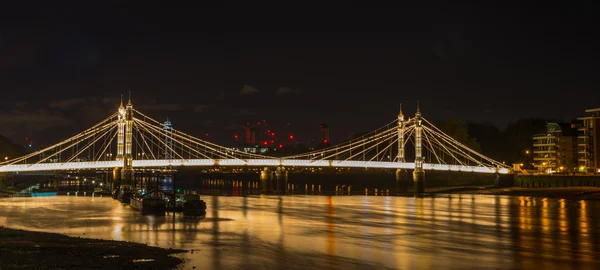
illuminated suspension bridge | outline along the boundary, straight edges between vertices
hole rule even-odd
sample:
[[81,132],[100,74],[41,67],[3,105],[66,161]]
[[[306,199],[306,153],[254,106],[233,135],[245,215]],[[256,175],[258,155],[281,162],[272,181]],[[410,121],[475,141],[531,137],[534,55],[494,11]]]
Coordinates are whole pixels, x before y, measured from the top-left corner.
[[[447,135],[422,116],[418,107],[414,117],[405,119],[401,108],[397,119],[382,127],[362,136],[330,147],[301,154],[283,157],[274,157],[246,152],[212,143],[182,132],[155,120],[134,109],[130,99],[124,107],[122,102],[117,112],[92,127],[56,144],[21,157],[5,161],[0,163],[0,172],[27,172],[98,169],[113,169],[123,180],[132,179],[134,170],[140,168],[165,168],[183,166],[243,166],[276,167],[281,170],[286,167],[340,167],[397,169],[397,176],[403,174],[407,170],[413,170],[414,182],[422,182],[425,170],[454,171],[480,173],[507,174],[511,172],[509,167],[471,149]],[[410,161],[405,155],[408,145],[413,146],[414,157]]]

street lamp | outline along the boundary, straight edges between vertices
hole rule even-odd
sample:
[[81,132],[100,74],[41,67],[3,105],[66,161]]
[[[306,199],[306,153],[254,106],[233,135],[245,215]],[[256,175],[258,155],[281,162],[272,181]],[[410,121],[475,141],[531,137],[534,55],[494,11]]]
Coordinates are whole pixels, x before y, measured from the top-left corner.
[[8,156],[7,157],[6,155],[5,160],[8,160]]

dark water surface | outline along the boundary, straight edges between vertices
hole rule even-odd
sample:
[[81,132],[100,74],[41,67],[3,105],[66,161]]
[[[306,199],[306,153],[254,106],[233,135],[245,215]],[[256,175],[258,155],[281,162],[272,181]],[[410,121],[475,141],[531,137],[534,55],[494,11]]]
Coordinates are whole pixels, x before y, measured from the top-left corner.
[[184,268],[211,269],[475,269],[600,269],[600,201],[576,201],[522,197],[475,195],[451,195],[437,198],[421,198],[366,196],[325,196],[203,197],[207,202],[207,217],[201,220],[186,219],[178,214],[174,225],[171,216],[161,217],[143,216],[129,207],[109,198],[73,197],[0,198],[0,225],[13,228],[63,233],[76,236],[141,242],[156,246],[195,250],[183,256],[188,260]]

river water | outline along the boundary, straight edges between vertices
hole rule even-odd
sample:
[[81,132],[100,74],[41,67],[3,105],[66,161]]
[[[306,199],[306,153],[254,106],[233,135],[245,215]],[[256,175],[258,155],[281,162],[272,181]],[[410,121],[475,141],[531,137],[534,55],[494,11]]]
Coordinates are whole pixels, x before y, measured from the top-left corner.
[[133,241],[161,247],[194,250],[183,255],[187,262],[183,269],[259,269],[522,269],[600,269],[600,201],[578,201],[538,198],[479,195],[448,195],[443,197],[427,198],[373,196],[307,196],[203,197],[207,202],[207,216],[203,219],[186,219],[179,215],[162,217],[144,216],[113,199],[69,196],[0,199],[0,225],[12,228],[62,233],[84,237]]

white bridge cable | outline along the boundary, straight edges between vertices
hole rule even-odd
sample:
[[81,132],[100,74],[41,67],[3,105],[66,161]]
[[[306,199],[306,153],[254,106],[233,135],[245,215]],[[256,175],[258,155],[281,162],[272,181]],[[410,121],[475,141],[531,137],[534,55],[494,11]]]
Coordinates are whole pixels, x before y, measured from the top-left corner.
[[[383,161],[383,160],[385,157],[388,149],[390,149],[395,143],[396,145],[399,139],[396,135],[397,134],[392,134],[394,135],[387,139],[382,142],[383,143],[388,140],[392,141],[382,150],[382,151],[378,153],[369,160],[370,161],[371,161],[381,154],[383,154],[379,161]],[[391,157],[391,152],[390,155],[387,155]]]
[[433,153],[434,155],[434,156],[439,164],[446,164],[445,160],[444,159],[440,159],[435,150],[435,148],[432,144],[429,138],[428,133],[429,132],[425,132],[425,129],[421,130],[423,131],[422,133],[424,137],[426,144],[423,144],[424,147],[428,149],[429,153]]
[[[200,156],[197,157],[207,158],[205,159],[211,159],[210,157],[199,151],[191,147],[191,144],[190,147],[187,148],[187,150],[191,150],[200,155]],[[178,143],[182,143],[178,141],[172,138],[171,138],[174,142]],[[179,149],[184,150],[186,149],[180,146],[179,145]],[[163,130],[163,132],[160,132],[161,135],[166,135]],[[178,144],[174,144],[175,147],[173,148],[177,149]],[[188,159],[190,159],[192,158],[190,154],[188,155]],[[136,123],[136,127],[138,125],[140,125]],[[147,130],[144,126],[143,128]],[[181,156],[183,157],[183,153]],[[174,131],[173,132],[174,134]]]
[[141,137],[143,142],[147,148],[149,153],[151,154],[153,159],[156,160],[156,156],[155,156],[153,151],[152,150],[152,149],[148,144],[144,134],[139,126],[135,120],[132,125],[138,129],[138,132],[137,132]]
[[[454,140],[451,141],[446,138],[448,136],[442,136],[439,132],[435,132],[435,131],[427,127],[424,127],[424,130],[426,130],[432,134],[434,138],[446,151],[448,153],[457,161],[463,165],[465,164],[460,161],[460,159],[453,154],[451,153],[453,152],[463,157],[467,160],[471,160],[479,165],[484,167],[488,167],[497,165],[493,163],[489,165],[486,165],[482,162],[471,156],[462,149],[457,147]],[[438,138],[447,143],[450,147],[454,147],[456,149],[448,149],[443,142],[439,142]]]
[[[184,160],[184,158],[172,148],[167,144],[163,145],[179,157],[179,159]],[[161,141],[162,138],[160,136],[156,136],[153,132],[147,132],[159,141]],[[147,131],[149,130],[147,129],[146,129]],[[144,126],[143,128],[145,128]],[[135,122],[135,119],[134,120]]]
[[[390,145],[383,149],[383,154],[379,160],[379,161],[383,161],[384,158],[385,160],[386,153],[389,149],[389,153],[388,157],[390,161],[397,162],[398,160],[398,155],[394,155],[393,161],[390,157],[392,156],[394,148],[391,146],[397,146],[400,139],[398,136],[392,136],[393,137],[389,138],[390,141]],[[406,137],[407,132],[409,137],[413,135],[415,125],[407,125],[415,121],[407,121],[403,128],[404,130],[405,139]],[[407,141],[405,140],[404,139],[403,147],[406,145]],[[397,149],[399,154],[400,149]],[[398,128],[396,128],[396,131],[398,131]],[[370,161],[374,160],[372,158]]]
[[[173,135],[178,138],[182,139],[196,145],[200,148],[210,149],[216,154],[222,157],[229,157],[229,154],[222,155],[223,151],[226,153],[231,150],[225,147],[199,139],[188,134],[181,132],[177,130],[173,130]],[[164,125],[155,120],[143,114],[138,111],[135,111],[139,114],[150,120],[160,127],[157,127],[138,118],[133,119],[148,127],[161,132],[162,134],[162,126]],[[269,158],[265,156],[248,153],[243,152],[239,152],[240,154],[244,154],[248,156],[252,156],[264,159],[265,158]],[[216,147],[217,148],[210,147],[209,145]],[[219,147],[222,150],[218,150]]]
[[[364,153],[368,153],[371,150],[376,147],[380,144],[384,142],[386,140],[382,140],[372,145],[353,155],[346,159],[346,161],[350,160],[358,155],[360,155]],[[392,137],[397,135],[394,133],[390,133],[386,135],[385,139]]]
[[[297,155],[285,158],[291,158],[306,157],[310,158],[310,155],[313,155],[313,159],[318,156],[319,153],[323,155],[328,152],[334,152],[337,154],[329,154],[329,157],[342,154],[348,151],[350,155],[352,155],[352,151],[364,147],[368,144],[372,143],[383,136],[387,136],[389,132],[391,132],[396,128],[388,128],[388,126],[396,121],[393,121],[385,126],[356,138],[322,149],[317,150],[307,153]],[[385,128],[387,129],[380,131]]]
[[[145,151],[149,149],[145,149],[143,145],[140,143],[140,138],[141,138],[143,139],[141,132],[142,133],[138,128],[138,132],[136,132],[137,136],[132,136],[133,140],[137,146],[135,153],[136,152],[139,156],[140,152],[145,154],[145,153],[149,152],[152,153],[149,151]],[[138,125],[134,122],[133,121],[132,126],[134,129],[134,131],[137,126]],[[142,142],[143,144],[143,141]]]
[[455,149],[450,149],[455,153],[463,157],[467,160],[471,160],[472,161],[480,166],[487,167],[493,166],[493,164],[489,165],[487,165],[482,162],[476,158],[470,155],[460,148],[455,144],[454,145],[454,140],[452,141],[448,140],[445,136],[443,136],[437,132],[429,128],[427,128],[429,132],[433,133],[435,137],[440,139],[446,143],[450,146],[454,148]]
[[[69,149],[73,150],[74,147],[80,143],[79,138],[77,141],[68,146],[64,148],[63,148],[57,152],[55,152],[44,159],[41,160],[35,163],[36,164],[42,163],[53,156],[59,155],[63,152]],[[108,129],[112,126],[116,126],[116,121],[112,123],[110,123],[100,128],[101,129],[100,131],[102,132]],[[65,163],[69,162],[75,157],[79,154],[79,150],[78,153],[75,153],[70,156]],[[88,139],[93,136],[95,135],[93,134],[88,134],[85,138],[81,139],[84,141]]]
[[[90,140],[87,145],[79,150],[78,151],[78,152],[71,156],[66,162],[67,163],[71,162],[71,161],[77,157],[91,146],[95,144],[98,140],[105,136],[110,131],[112,131],[112,129],[117,127],[116,122],[111,126],[113,127],[108,126],[105,130],[101,131],[102,133],[102,135],[93,140]],[[39,163],[42,161],[38,162]]]
[[323,153],[331,151],[340,150],[340,148],[353,147],[355,143],[361,143],[365,141],[370,139],[380,133],[388,132],[393,129],[397,131],[397,127],[389,128],[390,125],[396,123],[398,119],[392,121],[377,129],[368,133],[364,134],[359,137],[348,140],[335,145],[305,153],[283,157],[281,159],[299,159],[297,158],[306,159],[309,157],[319,155]]
[[[410,140],[406,140],[412,136],[414,129],[414,125],[412,126],[406,126],[405,124],[404,128],[404,132],[402,148],[406,150],[406,146],[409,141]],[[398,155],[396,155],[393,161],[395,162],[399,162],[400,154],[400,150],[398,147]],[[402,158],[406,159],[406,155]]]
[[108,136],[110,137],[110,140],[104,142],[106,143],[102,146],[101,145],[102,151],[98,153],[98,155],[94,157],[95,162],[96,161],[100,161],[100,160],[104,155],[105,154],[107,149],[112,146],[112,143],[116,137],[118,133],[118,128],[114,129],[114,132],[110,132],[112,133],[112,136]]
[[427,120],[423,118],[423,120],[436,130],[439,133],[449,140],[455,145],[461,146],[463,148],[483,159],[499,167],[508,168],[510,167],[502,163],[494,160],[479,153],[473,150],[461,143],[452,138],[436,127],[430,122]]
[[[352,151],[358,149],[366,147],[366,145],[377,142],[377,139],[388,135],[396,129],[392,128],[391,129],[385,130],[381,132],[367,137],[361,136],[359,140],[351,141],[341,144],[336,145],[325,149],[318,150],[303,154],[293,156],[293,158],[302,157],[306,159],[322,160],[330,158],[334,156],[338,156],[347,152],[353,157],[357,155],[352,155]],[[312,153],[313,157],[305,157],[307,155],[311,155]],[[364,150],[359,153],[366,153]],[[329,154],[325,158],[325,153]],[[319,158],[320,155],[323,158]],[[288,159],[292,157],[286,157]]]
[[109,121],[113,118],[117,116],[117,113],[115,113],[93,126],[71,137],[51,146],[45,148],[26,155],[21,157],[16,158],[8,161],[0,162],[0,165],[8,165],[15,164],[45,152],[60,147],[65,144],[69,143],[82,137],[92,132],[95,132],[97,127],[102,125]]
[[[200,147],[199,148],[203,148],[208,149],[213,151],[213,153],[221,157],[230,158],[241,160],[247,158],[270,159],[276,159],[273,157],[271,157],[238,151],[205,141],[192,136],[185,133],[174,130],[173,136],[182,140],[187,141]],[[134,120],[149,128],[153,129],[162,133],[162,129],[155,126],[151,124],[145,122],[135,117]],[[239,158],[229,152],[237,153],[245,158]],[[182,142],[176,140],[180,143]]]
[[[155,139],[157,136],[153,133],[154,132],[149,130],[145,127],[137,123],[134,118],[133,126],[132,124],[132,126],[137,129],[137,134],[141,137],[147,148],[148,152],[152,155],[153,159],[157,160],[156,156],[160,157],[161,151],[164,151],[163,147],[167,146],[165,145],[167,144],[163,145],[156,142]],[[159,142],[161,141],[160,135],[158,138]],[[156,153],[154,152],[154,148],[152,147],[156,147]],[[150,145],[146,142],[150,140]],[[146,135],[150,137],[146,139]]]
[[[332,149],[336,151],[318,151],[319,153],[319,158],[315,158],[313,155],[313,158],[306,158],[308,159],[325,160],[335,156],[338,156],[347,152],[351,152],[353,150],[374,142],[378,139],[374,137],[389,136],[393,130],[391,129],[389,130],[383,132],[383,133],[363,139],[360,140],[358,144],[351,146],[353,147],[348,147],[348,145],[344,145],[344,146],[339,148],[345,149],[343,151],[339,151],[339,149]],[[310,153],[313,153],[317,151],[313,151],[303,155],[310,155]],[[326,155],[325,157],[325,152],[334,153]],[[354,155],[345,160],[347,160],[357,155]]]
[[[175,130],[173,130],[173,137],[171,138],[175,144],[173,144],[177,150],[178,146],[182,150],[192,150],[196,153],[205,158],[212,159],[206,154],[210,154],[208,153],[202,153],[197,149],[203,148],[212,150],[210,153],[216,155],[220,158],[228,158],[229,154],[224,151],[219,151],[213,148],[206,145],[203,145],[190,139],[188,135],[188,138],[179,134],[182,133]],[[143,122],[136,118],[136,121],[139,121],[145,128],[149,128],[156,132],[161,133],[159,134],[164,135],[164,131],[161,129],[152,125],[148,123]],[[187,146],[176,138],[181,138],[189,141],[191,145]],[[193,147],[197,145],[197,148]],[[171,150],[174,151],[176,150]]]
[[[157,128],[136,118],[134,118],[134,123],[140,128],[144,130],[155,138],[157,138],[160,143],[164,138],[159,137],[166,136],[165,131]],[[156,145],[160,156],[160,150],[165,146],[169,148],[172,152],[176,154],[183,159],[185,159],[176,151],[178,148],[182,149],[182,147],[178,145],[180,142],[174,138],[169,138],[175,143],[171,144],[175,147],[171,148],[167,144],[163,145],[156,143],[153,139],[151,142]],[[203,158],[211,159],[207,155],[203,154],[195,149],[189,148],[200,154]],[[171,135],[177,136],[175,130],[173,130]],[[158,133],[160,136],[155,135],[154,133]]]
[[[267,156],[250,153],[234,150],[211,142],[203,140],[180,131],[174,132],[177,130],[174,130],[173,134],[176,135],[182,139],[190,142],[195,143],[201,146],[212,150],[216,152],[236,152],[240,154],[240,155],[244,155],[248,157],[253,157],[261,159],[276,159],[275,157],[271,157]],[[134,109],[135,112],[145,118],[150,120],[156,124],[155,126],[140,119],[134,117],[134,120],[140,121],[147,125],[151,126],[157,129],[162,130],[163,124],[157,121]],[[229,157],[229,154],[226,154],[226,157]],[[222,150],[216,150],[220,148]],[[232,157],[236,159],[240,159],[238,158]],[[161,128],[157,128],[157,126]],[[210,145],[211,147],[207,147]]]
[[[142,121],[138,121],[140,119],[135,119],[133,120],[139,122],[143,128],[160,141],[161,139],[155,135],[152,131],[156,132],[157,132],[162,135],[164,135],[163,131],[160,129],[150,124],[146,123]],[[208,159],[211,159],[208,155],[204,154],[197,150],[192,147],[188,147],[188,149],[193,150],[195,152]],[[182,143],[181,142],[175,138],[171,138],[175,144],[174,143],[176,149],[178,145]],[[210,148],[220,157],[227,157],[225,154],[225,156],[215,149]],[[174,137],[182,137],[176,133],[174,129],[173,132]],[[204,146],[194,142],[194,143],[200,147],[204,147]],[[176,154],[181,157],[176,151],[169,147]],[[153,130],[151,131],[149,130],[149,128]],[[180,145],[180,149],[184,149],[181,147]],[[159,147],[160,149],[160,144]]]
[[[182,151],[182,153],[188,150],[188,155],[191,154],[189,151],[193,151],[198,154],[202,157],[208,159],[215,159],[214,155],[217,155],[217,158],[227,158],[232,157],[235,159],[239,159],[235,157],[235,150],[233,154],[229,154],[226,148],[220,149],[213,148],[195,141],[188,135],[178,131],[179,130],[172,130],[175,137],[173,140],[181,145],[180,148]],[[183,142],[175,138],[183,138]],[[204,148],[205,153],[202,152],[201,148]],[[186,146],[186,140],[190,144]],[[212,151],[206,151],[206,149],[210,150]],[[210,153],[212,157],[208,155]]]
[[[96,125],[92,128],[91,128],[57,144],[47,147],[43,149],[22,157],[11,160],[6,163],[1,165],[11,165],[30,158],[43,153],[54,150],[60,147],[60,150],[49,155],[45,158],[40,160],[35,164],[37,164],[46,160],[53,156],[58,155],[65,151],[70,149],[81,142],[80,140],[83,136],[83,141],[93,136],[99,130],[103,130],[109,127],[115,123],[113,121],[112,123],[106,124],[102,127],[97,127],[101,124]],[[65,148],[61,147],[66,144],[69,144]],[[107,121],[103,121],[104,124]]]
[[[464,166],[468,165],[461,161],[455,154],[459,154],[466,158],[467,160],[470,159],[474,161],[480,165],[483,165],[475,159],[465,154],[461,153],[453,152],[452,149],[448,149],[445,144],[439,141],[437,137],[438,137],[437,134],[427,127],[423,125],[423,130],[424,134],[427,134],[437,142],[438,150],[439,148],[443,155],[444,153],[449,154],[453,161],[457,162],[461,165],[465,165]],[[445,160],[444,163],[446,163]]]

